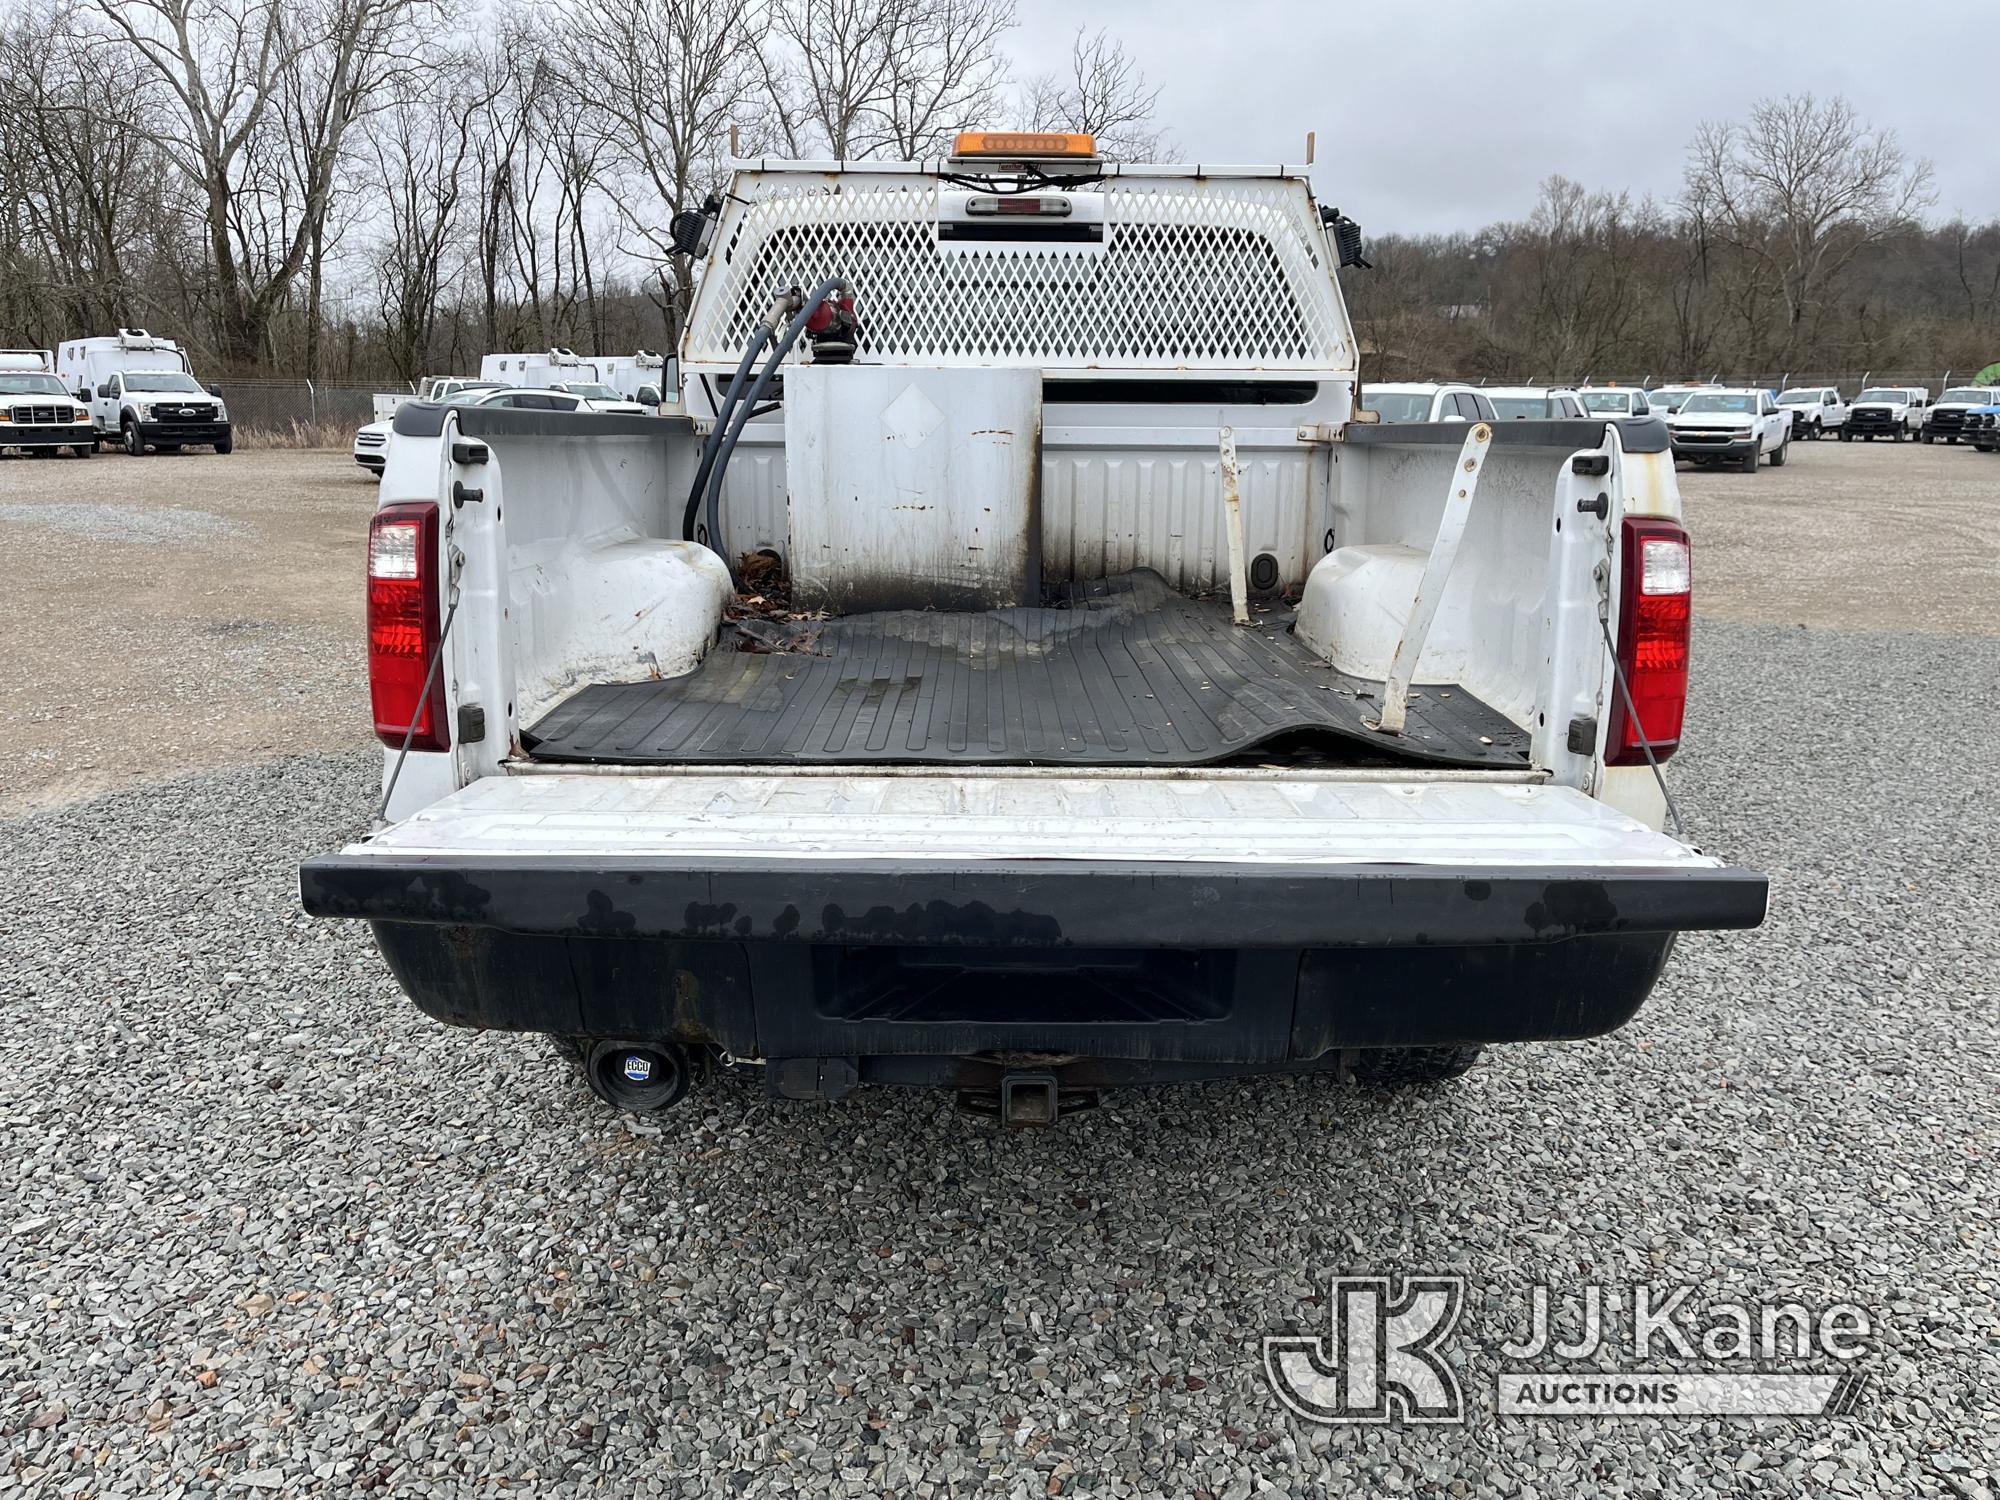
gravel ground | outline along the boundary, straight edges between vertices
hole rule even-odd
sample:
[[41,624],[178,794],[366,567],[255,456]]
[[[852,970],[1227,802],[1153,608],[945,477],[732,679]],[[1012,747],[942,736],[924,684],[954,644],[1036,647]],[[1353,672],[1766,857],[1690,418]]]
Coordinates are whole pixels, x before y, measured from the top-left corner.
[[9,751],[9,774],[0,785],[0,816],[244,759],[369,743],[362,648],[363,552],[376,484],[342,452],[272,451],[220,455],[191,451],[137,458],[111,452],[92,460],[0,458],[0,555],[8,559],[8,612],[0,650],[0,736]]
[[[732,1085],[655,1131],[598,1108],[534,1040],[447,1032],[403,1002],[361,933],[297,913],[290,867],[366,820],[373,757],[321,754],[194,777],[1,823],[0,1148],[0,1495],[931,1494],[1269,1494],[1990,1496],[1997,1485],[1996,1004],[2000,641],[1703,622],[1691,747],[1673,767],[1688,818],[1714,849],[1773,875],[1773,916],[1759,933],[1692,936],[1637,1022],[1600,1042],[1509,1048],[1448,1089],[1398,1096],[1297,1081],[1126,1094],[1050,1133],[1005,1135],[954,1115],[939,1096],[872,1091],[840,1105],[779,1105]],[[1700,1296],[1860,1302],[1879,1319],[1860,1413],[1829,1421],[1497,1420],[1488,1407],[1499,1342],[1520,1332],[1527,1286],[1689,1282]],[[1456,1271],[1474,1288],[1456,1345],[1474,1413],[1464,1428],[1325,1429],[1293,1423],[1260,1379],[1261,1335],[1323,1326],[1312,1298],[1331,1273]]]

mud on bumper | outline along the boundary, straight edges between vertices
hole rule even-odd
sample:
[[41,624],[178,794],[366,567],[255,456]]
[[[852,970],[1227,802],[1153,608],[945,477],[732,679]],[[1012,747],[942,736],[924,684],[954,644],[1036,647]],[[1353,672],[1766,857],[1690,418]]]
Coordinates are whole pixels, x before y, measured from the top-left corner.
[[1662,874],[1415,869],[1395,866],[1312,868],[1027,863],[975,870],[703,868],[525,858],[500,867],[329,856],[301,867],[303,904],[312,915],[366,919],[403,987],[430,1016],[460,1026],[700,1043],[744,1057],[837,1061],[860,1081],[961,1084],[1004,1057],[1064,1058],[1083,1086],[1297,1069],[1340,1049],[1581,1037],[1605,1033],[1629,1019],[1652,989],[1680,929],[1755,927],[1763,918],[1767,882],[1755,871],[1710,869]]

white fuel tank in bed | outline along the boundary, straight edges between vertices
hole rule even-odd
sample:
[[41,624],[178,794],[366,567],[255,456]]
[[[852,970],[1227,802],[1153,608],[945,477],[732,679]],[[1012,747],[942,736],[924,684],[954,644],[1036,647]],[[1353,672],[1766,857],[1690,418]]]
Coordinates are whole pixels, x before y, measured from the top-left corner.
[[897,608],[984,609],[1041,602],[1037,495],[1041,422],[1041,374],[1035,369],[951,369],[805,365],[785,370],[784,401],[791,571],[795,607],[845,613]]

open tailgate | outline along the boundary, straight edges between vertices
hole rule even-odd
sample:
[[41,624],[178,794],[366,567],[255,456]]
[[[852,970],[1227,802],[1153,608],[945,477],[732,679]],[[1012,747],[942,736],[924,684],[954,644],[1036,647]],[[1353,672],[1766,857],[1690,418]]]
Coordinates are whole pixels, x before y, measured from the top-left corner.
[[313,915],[560,934],[739,942],[1129,948],[1315,948],[1543,943],[1581,935],[1756,927],[1766,911],[1764,876],[1725,865],[1570,788],[1476,776],[1056,773],[945,773],[908,769],[865,773],[533,774],[484,778],[360,842],[301,866],[302,901]]

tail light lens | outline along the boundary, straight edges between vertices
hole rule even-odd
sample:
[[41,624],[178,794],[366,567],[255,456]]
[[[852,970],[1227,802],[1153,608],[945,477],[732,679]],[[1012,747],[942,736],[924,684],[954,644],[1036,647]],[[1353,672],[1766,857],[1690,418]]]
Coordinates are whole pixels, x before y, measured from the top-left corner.
[[1627,708],[1624,693],[1614,691],[1606,760],[1612,766],[1645,765],[1648,742],[1656,760],[1666,761],[1678,747],[1682,731],[1689,675],[1691,619],[1691,560],[1688,536],[1684,528],[1673,521],[1634,517],[1623,521],[1622,582],[1617,652],[1637,715]]
[[448,748],[442,666],[434,676],[429,670],[440,641],[438,507],[434,502],[406,502],[384,506],[371,521],[368,555],[368,627],[369,677],[375,732],[385,745],[400,750],[407,734],[411,750],[440,751]]

